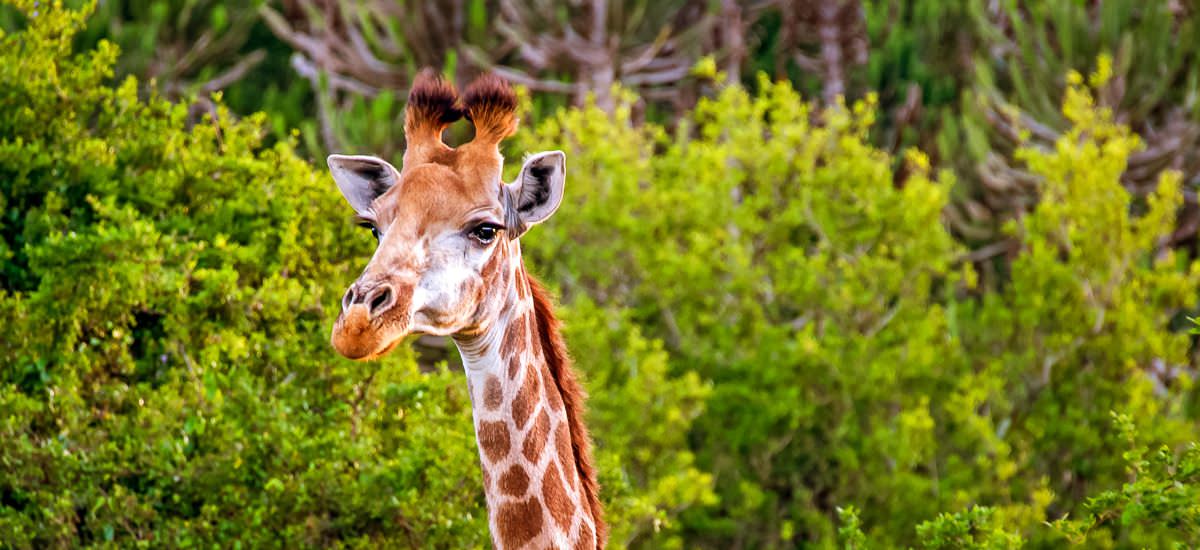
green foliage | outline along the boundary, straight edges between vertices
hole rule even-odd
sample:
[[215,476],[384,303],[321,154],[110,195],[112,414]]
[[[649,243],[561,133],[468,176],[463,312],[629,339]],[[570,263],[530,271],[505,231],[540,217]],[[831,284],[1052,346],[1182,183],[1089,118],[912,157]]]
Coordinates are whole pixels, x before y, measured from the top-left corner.
[[[1004,97],[1040,122],[1064,130],[1071,122],[1058,111],[1058,99],[1066,84],[1063,77],[1072,71],[1080,71],[1090,67],[1101,54],[1114,57],[1114,79],[1105,90],[1104,100],[1124,115],[1127,124],[1138,127],[1165,107],[1193,103],[1185,97],[1200,76],[1196,62],[1200,52],[1200,38],[1195,31],[1199,21],[1194,10],[1183,10],[1164,1],[1111,0],[1094,6],[1070,2],[1038,2],[1004,5],[999,14],[986,22],[991,28],[980,28],[979,33],[985,43],[1013,45],[1003,57],[992,63],[978,63],[980,85],[999,87],[1007,92]],[[1193,105],[1190,115],[1200,114]]]
[[[295,155],[290,141],[264,146],[264,115],[235,120],[217,99],[215,113],[190,123],[188,107],[152,95],[141,100],[133,78],[109,86],[118,49],[104,40],[84,55],[71,54],[72,36],[82,25],[86,14],[30,1],[16,4],[23,15],[20,31],[0,36],[0,337],[0,538],[5,547],[148,546],[292,547],[311,546],[485,547],[489,544],[470,409],[461,372],[420,373],[407,347],[384,362],[360,365],[338,358],[326,341],[338,298],[370,252],[371,239],[351,224],[348,211],[328,176]],[[592,377],[599,456],[619,542],[662,527],[676,510],[711,496],[708,478],[697,470],[683,440],[708,391],[695,375],[671,380],[661,345],[643,336],[625,319],[580,305],[570,311],[573,343],[587,352],[580,364]],[[650,419],[656,430],[636,429]]]
[[1004,550],[1020,548],[1022,543],[1020,535],[1005,532],[994,524],[994,510],[984,507],[973,507],[963,512],[952,514],[941,514],[936,519],[919,524],[916,530],[923,547],[933,549]]
[[217,75],[219,66],[237,58],[242,51],[257,20],[256,9],[262,2],[258,0],[230,2],[214,2],[203,0],[128,0],[97,3],[92,6],[87,26],[75,37],[89,46],[105,36],[117,45],[122,53],[116,68],[119,73],[152,76],[169,85],[197,79],[206,80]]
[[1151,453],[1147,447],[1139,443],[1135,423],[1128,415],[1114,415],[1114,421],[1128,448],[1124,455],[1132,480],[1118,490],[1109,490],[1087,500],[1085,507],[1086,513],[1078,520],[1064,518],[1055,522],[1054,527],[1074,544],[1111,547],[1115,544],[1129,545],[1133,537],[1148,546],[1163,548],[1169,547],[1184,548],[1200,544],[1200,446],[1193,442],[1178,454],[1164,446]]
[[[1090,79],[1068,72],[1056,136],[1021,135],[1011,159],[1043,199],[1002,229],[1010,245],[997,284],[980,285],[969,254],[942,220],[961,180],[914,149],[895,155],[870,143],[880,125],[876,96],[821,109],[804,101],[789,83],[760,80],[752,93],[730,84],[671,127],[635,123],[637,98],[616,89],[614,109],[565,109],[518,134],[511,151],[565,150],[571,163],[563,212],[522,242],[532,268],[561,293],[569,344],[592,396],[590,418],[615,547],[879,547],[992,548],[1081,546],[1126,548],[1197,545],[1199,466],[1195,337],[1184,330],[1200,293],[1200,267],[1186,251],[1166,247],[1185,195],[1179,173],[1158,175],[1149,194],[1130,193],[1121,181],[1144,146],[1105,97],[1118,68],[1103,59]],[[404,346],[386,361],[361,366],[335,357],[325,339],[337,298],[370,250],[327,177],[296,156],[294,139],[266,144],[268,114],[236,120],[216,97],[211,115],[199,117],[128,80],[111,85],[116,48],[104,40],[82,54],[71,53],[84,14],[24,1],[10,33],[0,36],[0,327],[0,538],[8,547],[231,546],[481,547],[489,544],[467,396],[458,372],[422,373]],[[392,118],[400,104],[384,94],[354,116]],[[889,43],[901,58],[936,40],[895,34]],[[979,12],[914,6],[911,17],[981,17]],[[872,64],[880,82],[903,78]]]
[[[996,2],[969,0],[961,2],[865,0],[871,48],[867,86],[859,92],[878,91],[883,101],[886,122],[877,130],[876,141],[886,147],[916,144],[934,156],[937,165],[956,170],[962,181],[949,219],[952,229],[974,246],[1003,238],[1002,224],[1029,211],[1039,198],[1038,176],[1028,173],[1014,151],[1032,140],[1047,148],[1072,127],[1072,121],[1059,110],[1060,99],[1070,84],[1063,77],[1072,72],[1105,72],[1105,81],[1095,87],[1098,105],[1114,110],[1115,118],[1141,136],[1146,146],[1130,157],[1122,180],[1132,192],[1150,193],[1166,167],[1180,171],[1189,186],[1197,182],[1200,113],[1193,92],[1200,77],[1199,11],[1168,0],[1109,0],[1093,3],[1048,1]],[[1188,205],[1181,225],[1196,215],[1194,203]],[[1176,241],[1190,238],[1190,232],[1172,237]],[[984,273],[989,284],[1001,278]]]
[[[460,489],[460,480],[478,478],[467,401],[457,375],[417,376],[411,356],[402,355],[384,367],[355,365],[334,358],[325,341],[331,305],[370,245],[345,219],[326,178],[295,157],[287,143],[263,148],[262,116],[234,123],[226,110],[186,128],[187,108],[153,97],[140,102],[133,79],[113,88],[106,85],[117,49],[102,41],[95,51],[71,58],[70,41],[84,14],[20,4],[28,16],[26,30],[1,38],[0,101],[0,179],[3,191],[4,288],[0,304],[0,375],[4,446],[0,453],[0,539],[17,548],[104,543],[183,546],[222,541],[258,546],[286,543],[366,545],[389,539],[419,544],[486,545],[481,495]],[[429,508],[429,497],[450,505]]]
[[[711,390],[693,371],[677,376],[670,374],[668,356],[659,340],[647,339],[625,311],[601,307],[582,296],[564,311],[565,333],[577,365],[585,370],[592,395],[588,402],[590,426],[598,448],[602,492],[611,529],[610,544],[617,548],[634,545],[662,548],[685,548],[675,517],[680,510],[714,501],[711,476],[699,469],[687,445],[687,435],[693,420],[700,414]],[[541,227],[532,234],[532,242],[543,236]]]
[[71,0],[68,5],[83,4],[92,13],[74,38],[77,51],[93,48],[101,39],[114,43],[121,52],[114,66],[116,77],[133,76],[173,100],[187,97],[209,108],[208,94],[223,91],[223,103],[236,113],[249,114],[269,105],[273,108],[269,116],[277,136],[285,137],[304,117],[302,109],[311,109],[311,93],[289,65],[290,47],[273,36],[258,14],[265,2],[261,0],[214,1],[210,0],[106,0],[102,2]]
[[849,506],[845,508],[838,508],[837,512],[839,523],[841,524],[838,528],[838,539],[845,550],[855,550],[866,548],[866,536],[863,532],[861,522],[858,511],[854,506]]
[[670,136],[654,126],[632,127],[621,107],[612,121],[598,110],[566,112],[534,133],[529,150],[564,143],[573,174],[568,208],[576,215],[552,228],[560,236],[540,239],[528,249],[563,286],[565,296],[584,295],[634,308],[639,320],[666,342],[679,372],[696,372],[714,381],[713,395],[695,430],[697,452],[714,476],[721,504],[685,520],[705,537],[753,546],[833,536],[832,505],[868,494],[876,495],[868,504],[894,502],[895,522],[911,524],[938,511],[936,499],[900,504],[897,497],[931,485],[928,477],[895,473],[894,469],[924,470],[936,442],[929,395],[940,384],[933,375],[947,360],[962,364],[956,354],[945,356],[946,309],[936,305],[937,287],[960,276],[952,264],[957,248],[938,220],[951,180],[928,178],[920,154],[909,156],[914,174],[902,189],[894,186],[888,156],[863,143],[872,120],[870,104],[829,110],[813,125],[813,112],[788,85],[765,83],[756,98],[734,86],[698,108],[694,130]]
[[[1045,476],[1056,494],[1079,500],[1096,487],[1113,487],[1123,479],[1119,443],[1107,430],[1110,410],[1133,416],[1147,439],[1175,446],[1195,437],[1195,419],[1186,407],[1193,394],[1190,376],[1169,374],[1192,362],[1188,334],[1171,329],[1174,315],[1195,307],[1200,270],[1179,252],[1161,247],[1183,199],[1177,174],[1163,175],[1156,192],[1143,202],[1134,200],[1119,182],[1129,156],[1138,149],[1138,138],[1112,120],[1111,111],[1097,109],[1077,73],[1064,101],[1063,114],[1074,126],[1049,149],[1023,147],[1017,155],[1043,184],[1044,197],[1031,214],[1009,227],[1022,252],[1012,263],[1011,282],[1003,291],[961,306],[964,341],[974,360],[970,382],[976,388],[997,388],[993,396],[978,392],[966,403],[987,408],[994,426],[1004,426],[1004,450],[1019,471]],[[1009,479],[1009,487],[1019,496],[1043,484],[1032,476],[1022,486]],[[1059,504],[1050,510],[1063,513],[1073,508]]]
[[[1107,429],[1110,410],[1135,417],[1144,441],[1177,448],[1196,435],[1189,336],[1173,326],[1176,315],[1195,307],[1200,271],[1180,252],[1162,248],[1182,199],[1177,175],[1167,174],[1144,202],[1126,193],[1119,178],[1140,140],[1094,104],[1090,91],[1076,75],[1062,109],[1072,127],[1051,150],[1031,145],[1017,155],[1040,180],[1046,200],[1008,231],[1015,243],[1009,284],[998,290],[983,289],[940,219],[954,178],[931,174],[924,156],[911,150],[901,163],[908,177],[898,186],[892,167],[899,162],[865,143],[874,112],[870,101],[815,112],[786,84],[763,83],[754,97],[736,86],[705,102],[673,134],[655,125],[632,125],[629,99],[610,116],[597,109],[566,111],[522,137],[524,150],[564,147],[571,162],[569,218],[553,225],[526,249],[570,301],[586,299],[629,310],[646,335],[663,339],[675,374],[698,373],[714,387],[689,441],[702,468],[712,473],[719,502],[690,509],[680,517],[689,543],[707,546],[779,547],[861,541],[860,534],[882,548],[916,544],[942,548],[1038,546],[1057,539],[1044,522],[1081,509],[1087,495],[1118,487],[1126,480],[1120,445]],[[1123,532],[1134,545],[1160,540],[1161,532]],[[838,506],[858,506],[838,521]]]

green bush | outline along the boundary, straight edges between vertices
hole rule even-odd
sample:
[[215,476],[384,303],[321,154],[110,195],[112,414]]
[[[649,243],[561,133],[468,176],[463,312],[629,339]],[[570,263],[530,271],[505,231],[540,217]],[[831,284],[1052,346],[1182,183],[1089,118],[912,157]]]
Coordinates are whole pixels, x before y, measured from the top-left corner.
[[[1146,201],[1132,196],[1119,183],[1128,158],[1141,143],[1095,104],[1081,78],[1072,75],[1062,114],[1073,126],[1051,150],[1029,145],[1017,155],[1041,182],[1046,201],[1007,229],[1013,240],[1009,281],[998,290],[977,288],[969,257],[951,237],[941,220],[954,180],[948,173],[932,175],[923,154],[910,150],[901,164],[908,176],[899,184],[890,157],[865,143],[874,118],[871,101],[814,112],[788,85],[762,82],[756,96],[734,86],[702,104],[677,132],[630,123],[628,103],[611,117],[595,109],[565,112],[522,137],[528,150],[564,144],[572,164],[568,216],[527,247],[528,254],[563,290],[564,296],[628,310],[647,336],[663,339],[674,374],[696,373],[713,384],[712,395],[688,439],[700,466],[713,475],[718,502],[684,511],[681,522],[689,545],[749,547],[827,546],[835,543],[841,506],[873,546],[1061,545],[1061,533],[1044,528],[1047,521],[1086,512],[1087,496],[1118,489],[1127,481],[1123,442],[1109,426],[1112,410],[1134,419],[1140,443],[1181,449],[1197,432],[1191,337],[1180,329],[1180,314],[1194,310],[1200,290],[1200,270],[1184,253],[1164,247],[1182,198],[1178,174],[1166,174]],[[1157,545],[1169,540],[1195,540],[1152,524],[1114,530],[1117,546]]]
[[911,498],[937,484],[926,472],[941,450],[933,416],[943,405],[935,397],[951,392],[954,372],[967,368],[961,352],[947,339],[950,320],[940,301],[964,274],[953,262],[959,250],[938,219],[952,181],[947,177],[931,178],[920,153],[909,155],[912,175],[902,189],[894,186],[890,157],[864,143],[873,111],[868,103],[816,113],[787,85],[764,82],[757,97],[731,86],[713,101],[702,101],[692,126],[671,135],[652,126],[631,127],[627,109],[618,109],[615,122],[596,110],[566,112],[527,136],[533,149],[553,143],[566,143],[573,176],[568,209],[576,215],[547,229],[556,235],[529,244],[528,251],[563,288],[564,296],[586,296],[632,310],[649,334],[666,341],[676,372],[695,372],[713,381],[713,394],[691,437],[702,465],[713,473],[720,503],[684,513],[684,523],[693,541],[713,546],[728,544],[752,547],[832,540],[836,527],[831,514],[838,503],[858,503],[869,522],[887,515],[898,533],[943,509],[937,498]]
[[[109,86],[117,48],[102,40],[92,52],[71,54],[72,35],[82,27],[86,14],[30,1],[18,3],[20,29],[0,39],[0,328],[0,546],[22,548],[97,546],[297,547],[316,546],[482,547],[489,544],[469,403],[461,373],[445,370],[423,375],[406,347],[381,363],[357,364],[338,358],[328,344],[328,331],[342,291],[371,252],[371,237],[356,229],[330,178],[295,155],[292,142],[265,146],[265,115],[236,120],[223,107],[191,124],[187,107],[152,95],[141,100],[134,79]],[[603,338],[581,342],[581,366],[591,377],[599,455],[617,543],[661,527],[678,510],[707,495],[708,480],[691,465],[683,440],[706,392],[698,378],[667,379],[665,352],[617,314],[580,305],[569,312],[573,341],[591,329]],[[658,432],[632,429],[645,419],[655,420]]]
[[[226,111],[186,128],[187,108],[155,97],[140,101],[132,78],[114,89],[106,85],[117,51],[106,42],[86,54],[70,57],[70,35],[82,25],[84,14],[22,4],[26,29],[2,38],[0,72],[0,180],[3,192],[2,256],[0,416],[5,444],[0,451],[0,539],[15,547],[64,547],[108,541],[176,546],[234,540],[250,545],[394,540],[433,544],[486,544],[481,495],[460,487],[478,476],[466,395],[455,375],[417,376],[410,356],[364,367],[334,358],[325,337],[339,293],[369,249],[369,239],[352,229],[327,178],[294,155],[287,143],[264,149],[262,116],[234,123]],[[430,497],[450,505],[430,508]]]
[[[971,258],[942,221],[957,180],[914,149],[897,158],[868,144],[876,114],[874,98],[817,111],[786,84],[761,80],[753,94],[731,84],[673,127],[633,124],[635,99],[619,91],[615,110],[566,109],[517,135],[512,151],[564,149],[572,165],[563,213],[523,242],[531,267],[561,293],[569,343],[592,394],[590,418],[615,547],[879,547],[980,548],[1084,546],[1125,548],[1197,545],[1197,415],[1194,336],[1186,331],[1200,292],[1200,268],[1185,251],[1165,247],[1183,197],[1179,175],[1167,173],[1146,197],[1131,195],[1119,181],[1141,142],[1092,97],[1110,76],[1102,71],[1089,80],[1070,75],[1061,114],[1068,127],[1052,145],[1027,140],[1015,157],[1040,186],[1044,201],[1004,228],[1012,243],[1000,286],[978,285]],[[12,32],[0,37],[0,426],[0,540],[5,547],[235,546],[482,547],[489,543],[465,383],[451,368],[423,374],[406,346],[385,361],[363,365],[338,359],[326,343],[339,295],[371,250],[327,176],[296,156],[294,140],[266,146],[266,114],[235,121],[224,107],[194,120],[185,106],[140,93],[132,78],[112,86],[113,45],[74,55],[70,46],[85,14],[28,1]]]
[[1086,511],[1079,519],[1063,518],[1054,523],[1055,529],[1073,543],[1097,546],[1101,543],[1109,547],[1116,541],[1128,546],[1132,539],[1146,546],[1160,547],[1194,545],[1200,540],[1200,446],[1193,442],[1178,454],[1164,445],[1152,453],[1138,441],[1137,428],[1128,415],[1114,415],[1114,422],[1128,448],[1123,455],[1132,479],[1118,490],[1109,490],[1087,500],[1084,507]]

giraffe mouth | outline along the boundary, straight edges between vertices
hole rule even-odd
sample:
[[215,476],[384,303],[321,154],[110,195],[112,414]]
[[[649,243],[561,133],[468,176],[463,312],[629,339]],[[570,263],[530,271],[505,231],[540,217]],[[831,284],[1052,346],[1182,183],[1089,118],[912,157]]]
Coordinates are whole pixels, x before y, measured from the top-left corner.
[[365,362],[381,358],[389,353],[399,345],[405,338],[401,337],[393,340],[378,351],[359,357],[354,357],[346,356],[346,357],[356,361]]
[[344,357],[359,361],[366,361],[382,357],[394,349],[408,333],[407,329],[399,327],[400,323],[381,319],[371,320],[365,307],[355,306],[344,311],[334,323],[331,336],[331,345]]

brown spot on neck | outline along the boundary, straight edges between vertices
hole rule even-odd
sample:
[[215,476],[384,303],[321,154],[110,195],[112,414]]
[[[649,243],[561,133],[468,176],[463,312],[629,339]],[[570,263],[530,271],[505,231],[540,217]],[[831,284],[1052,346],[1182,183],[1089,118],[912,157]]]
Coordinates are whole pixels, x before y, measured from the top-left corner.
[[498,378],[494,375],[489,375],[485,383],[484,394],[484,405],[489,410],[496,410],[502,403],[503,398],[501,384]]
[[499,352],[501,358],[512,358],[525,349],[526,335],[528,327],[526,319],[523,317],[529,314],[526,313],[521,316],[510,319],[509,323],[505,328],[505,332]]
[[541,383],[539,369],[526,369],[522,385],[512,403],[512,417],[518,429],[523,428],[537,407],[541,394]]
[[528,298],[529,294],[527,278],[523,265],[517,267],[517,275],[515,283],[518,296],[521,301],[524,301]]
[[[554,437],[554,442],[558,455],[559,461],[564,467],[568,467],[575,462],[575,457],[570,434],[566,422],[558,422]],[[566,476],[573,489],[576,485],[577,475],[568,475]]]
[[574,514],[574,507],[564,487],[557,465],[551,462],[545,473],[542,482],[542,490],[543,498],[548,510],[555,521],[562,530],[569,531]]
[[542,409],[524,439],[522,451],[525,458],[532,463],[536,464],[545,447],[550,431],[550,426],[549,417],[545,409]]
[[593,533],[586,523],[581,523],[579,531],[579,535],[575,546],[575,550],[594,550],[596,542],[593,537]]
[[496,545],[500,548],[519,548],[535,538],[542,531],[543,523],[541,507],[536,497],[531,497],[526,500],[508,503],[501,506],[496,515],[496,526],[501,544]]
[[[547,383],[543,384],[546,402],[551,410],[556,413],[562,411],[564,407],[561,394],[560,394],[556,385]],[[552,380],[548,367],[543,366],[543,378],[546,380]]]
[[480,422],[477,431],[478,443],[489,461],[494,463],[508,455],[511,444],[509,431],[504,422],[497,421],[493,422]]
[[521,363],[519,357],[515,355],[509,357],[508,366],[508,372],[507,372],[509,380],[515,380],[516,376],[520,371]]
[[518,464],[514,464],[500,477],[499,484],[500,490],[504,493],[511,496],[523,496],[526,492],[528,488],[530,479],[524,468]]

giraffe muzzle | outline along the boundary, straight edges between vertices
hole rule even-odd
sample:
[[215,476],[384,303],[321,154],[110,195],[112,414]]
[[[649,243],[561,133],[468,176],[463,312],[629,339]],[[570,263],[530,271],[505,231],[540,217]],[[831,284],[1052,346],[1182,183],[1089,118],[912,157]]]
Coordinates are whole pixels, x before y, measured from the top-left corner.
[[341,302],[342,310],[334,324],[331,336],[331,344],[339,353],[348,358],[358,360],[370,359],[384,355],[408,334],[411,324],[410,314],[412,287],[402,287],[386,281],[370,282],[358,281],[348,289]]
[[347,291],[342,300],[342,310],[345,314],[351,307],[362,304],[366,306],[368,315],[371,319],[375,319],[395,306],[397,294],[390,283],[382,283],[364,287],[363,283],[355,283]]

